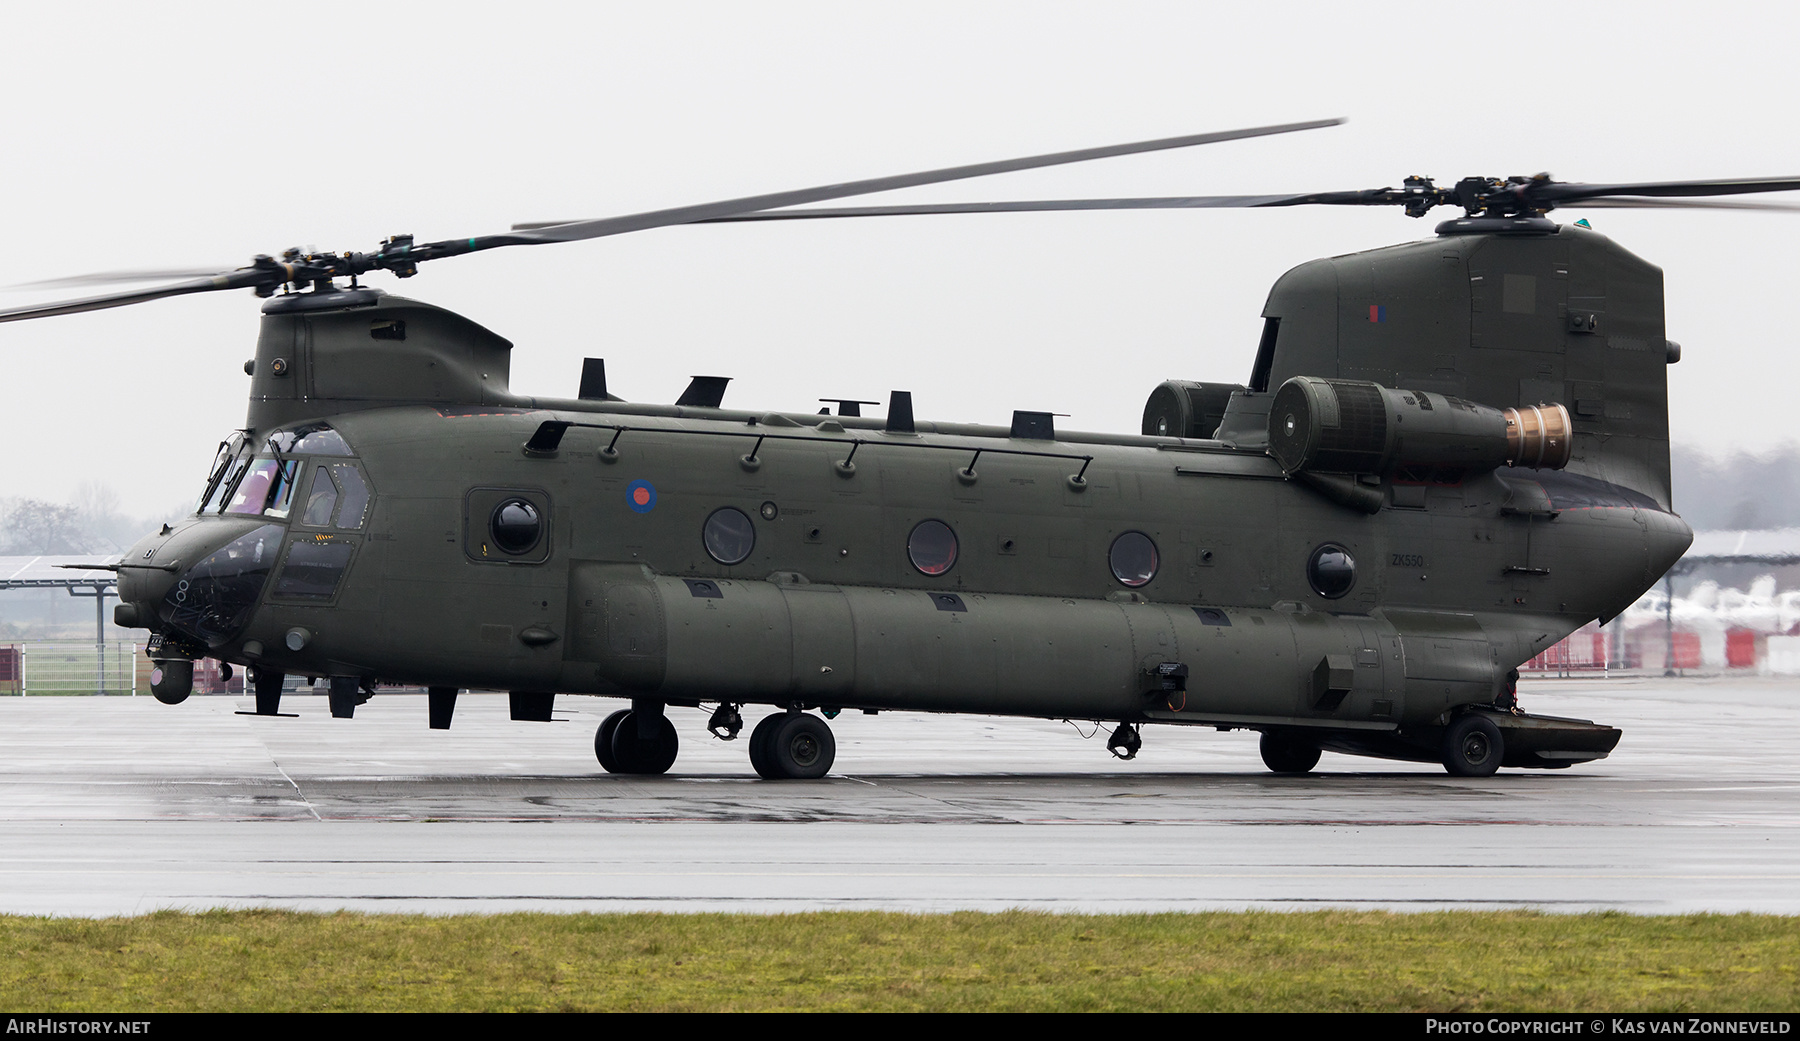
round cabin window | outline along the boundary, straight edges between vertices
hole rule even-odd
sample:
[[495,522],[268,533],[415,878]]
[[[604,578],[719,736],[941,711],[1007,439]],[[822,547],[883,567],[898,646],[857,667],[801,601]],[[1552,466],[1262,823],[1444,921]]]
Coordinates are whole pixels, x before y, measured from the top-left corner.
[[755,532],[751,519],[745,514],[731,506],[715,510],[706,520],[703,531],[703,541],[708,554],[721,564],[736,565],[748,558],[755,546]]
[[542,533],[542,521],[538,510],[532,503],[520,498],[512,498],[504,501],[495,508],[490,521],[490,530],[495,544],[503,551],[510,554],[523,554],[534,548],[540,540]]
[[1109,561],[1112,573],[1119,582],[1128,587],[1137,588],[1146,585],[1154,578],[1159,566],[1158,552],[1154,543],[1146,534],[1130,530],[1114,540],[1109,553]]
[[1310,585],[1317,594],[1328,599],[1340,598],[1349,592],[1355,582],[1355,562],[1349,551],[1337,544],[1325,544],[1314,550],[1309,560],[1307,571]]
[[914,567],[924,574],[933,576],[942,575],[952,568],[957,559],[958,545],[955,534],[947,524],[937,520],[926,520],[915,526],[908,539],[907,548],[909,558]]

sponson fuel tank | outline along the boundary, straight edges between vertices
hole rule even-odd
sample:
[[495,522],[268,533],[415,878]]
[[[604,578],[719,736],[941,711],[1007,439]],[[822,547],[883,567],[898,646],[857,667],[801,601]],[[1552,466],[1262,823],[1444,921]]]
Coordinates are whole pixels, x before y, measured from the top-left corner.
[[[1197,607],[1140,602],[825,585],[784,574],[770,581],[696,580],[657,575],[640,566],[590,563],[573,567],[562,689],[618,694],[656,694],[667,699],[766,701],[777,695],[807,705],[1003,713],[1245,722],[1290,715],[1383,728],[1438,715],[1451,703],[1497,693],[1498,675],[1488,637],[1473,616],[1412,627],[1405,633],[1383,618],[1308,611]],[[1185,681],[1172,683],[1167,665],[1185,666]]]

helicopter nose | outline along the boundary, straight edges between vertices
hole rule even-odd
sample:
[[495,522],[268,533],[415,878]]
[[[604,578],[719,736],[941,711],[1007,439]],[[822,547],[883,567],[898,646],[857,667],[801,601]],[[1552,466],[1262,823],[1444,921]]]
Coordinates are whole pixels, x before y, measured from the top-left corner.
[[[181,531],[195,523],[191,521],[176,529],[166,525],[160,532],[144,537],[130,547],[122,557],[118,577],[118,594],[120,602],[113,611],[115,624],[128,628],[156,628],[155,605],[165,596],[175,580],[174,572],[179,569],[180,544],[190,540],[180,538]],[[171,542],[179,542],[173,549]]]
[[115,621],[139,625],[185,638],[202,647],[218,647],[248,623],[279,552],[282,525],[264,523],[259,517],[240,521],[224,519],[202,521],[140,541],[122,562],[120,574],[121,605],[115,611]]

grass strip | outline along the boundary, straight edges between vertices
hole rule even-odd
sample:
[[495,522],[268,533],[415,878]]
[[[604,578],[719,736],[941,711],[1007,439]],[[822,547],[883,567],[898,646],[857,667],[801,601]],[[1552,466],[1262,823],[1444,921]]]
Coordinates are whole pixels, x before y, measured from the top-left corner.
[[1123,915],[831,912],[783,915],[519,914],[451,916],[323,914],[248,909],[103,919],[0,917],[0,1007],[29,1011],[524,1010],[866,1010],[1791,1011],[1800,1007],[1800,919],[1765,915],[1628,916],[1623,914],[1276,912]]

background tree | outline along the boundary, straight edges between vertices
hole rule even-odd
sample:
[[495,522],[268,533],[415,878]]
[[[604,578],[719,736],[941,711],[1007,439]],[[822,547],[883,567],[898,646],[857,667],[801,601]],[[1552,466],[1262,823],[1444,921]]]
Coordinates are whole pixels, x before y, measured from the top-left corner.
[[0,532],[7,553],[13,555],[79,554],[89,550],[92,539],[82,522],[80,510],[74,506],[59,504],[33,499],[16,500],[6,512],[3,528]]

